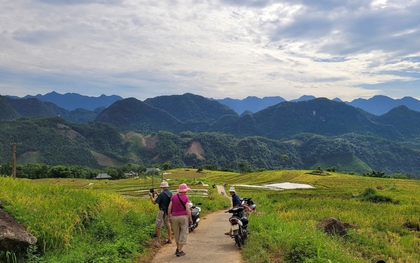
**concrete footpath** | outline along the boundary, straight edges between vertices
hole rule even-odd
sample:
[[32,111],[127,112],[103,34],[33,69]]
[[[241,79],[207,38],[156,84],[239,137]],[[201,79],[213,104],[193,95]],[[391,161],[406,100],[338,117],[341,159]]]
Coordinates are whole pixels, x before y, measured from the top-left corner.
[[[230,214],[223,211],[218,211],[201,218],[198,228],[193,232],[189,233],[188,240],[188,244],[184,246],[183,250],[187,255],[180,257],[175,256],[176,245],[173,239],[173,244],[163,245],[151,262],[154,263],[181,262],[197,262],[204,263],[208,262],[221,263],[244,263],[240,251],[235,244],[234,240],[228,236],[223,234],[229,230],[229,220]],[[218,186],[219,193],[226,195],[223,186]]]

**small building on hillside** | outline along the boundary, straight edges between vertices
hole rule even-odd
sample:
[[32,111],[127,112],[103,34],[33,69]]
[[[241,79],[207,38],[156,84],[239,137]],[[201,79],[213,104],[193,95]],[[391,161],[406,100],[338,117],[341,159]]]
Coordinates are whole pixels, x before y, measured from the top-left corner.
[[102,173],[98,174],[95,178],[96,179],[100,179],[98,180],[103,179],[112,179],[112,177],[106,173]]
[[127,173],[124,173],[124,176],[128,178],[134,177],[138,176],[138,173],[131,171]]

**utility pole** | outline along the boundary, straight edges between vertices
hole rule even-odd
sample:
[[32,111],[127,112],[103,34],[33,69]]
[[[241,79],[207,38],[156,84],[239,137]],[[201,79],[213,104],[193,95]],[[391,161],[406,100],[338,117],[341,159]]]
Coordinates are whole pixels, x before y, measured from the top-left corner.
[[16,152],[17,143],[15,142],[11,145],[13,145],[12,150],[12,155],[13,171],[13,179],[17,178],[16,177],[16,168],[17,164],[15,163],[17,163]]

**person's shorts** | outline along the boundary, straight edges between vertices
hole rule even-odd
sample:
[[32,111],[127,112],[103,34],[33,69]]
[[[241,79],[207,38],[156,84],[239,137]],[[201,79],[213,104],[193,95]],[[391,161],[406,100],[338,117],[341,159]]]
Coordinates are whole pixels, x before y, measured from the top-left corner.
[[165,214],[165,212],[161,210],[160,209],[157,215],[155,225],[157,228],[161,228],[164,223],[167,227],[168,226],[170,225],[169,220],[169,218],[167,214]]

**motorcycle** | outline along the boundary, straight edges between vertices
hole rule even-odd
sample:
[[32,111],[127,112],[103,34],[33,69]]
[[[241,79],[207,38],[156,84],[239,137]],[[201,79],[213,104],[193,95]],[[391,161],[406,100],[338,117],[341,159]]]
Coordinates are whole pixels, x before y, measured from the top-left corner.
[[225,212],[227,213],[231,213],[232,215],[229,219],[229,221],[231,225],[231,238],[234,238],[235,242],[235,246],[236,244],[240,250],[245,245],[245,241],[249,233],[248,234],[247,228],[249,220],[243,215],[244,209],[245,208],[241,206],[237,206],[232,208]]
[[241,205],[245,208],[244,211],[245,216],[250,216],[248,215],[252,212],[256,212],[256,207],[257,207],[255,203],[253,202],[252,198],[244,197],[241,201]]
[[[200,220],[200,216],[201,208],[195,205],[190,201],[188,204],[190,208],[191,212],[192,219],[193,223],[189,225],[189,232],[193,232],[198,226]],[[201,203],[197,203],[197,205],[201,205]]]

